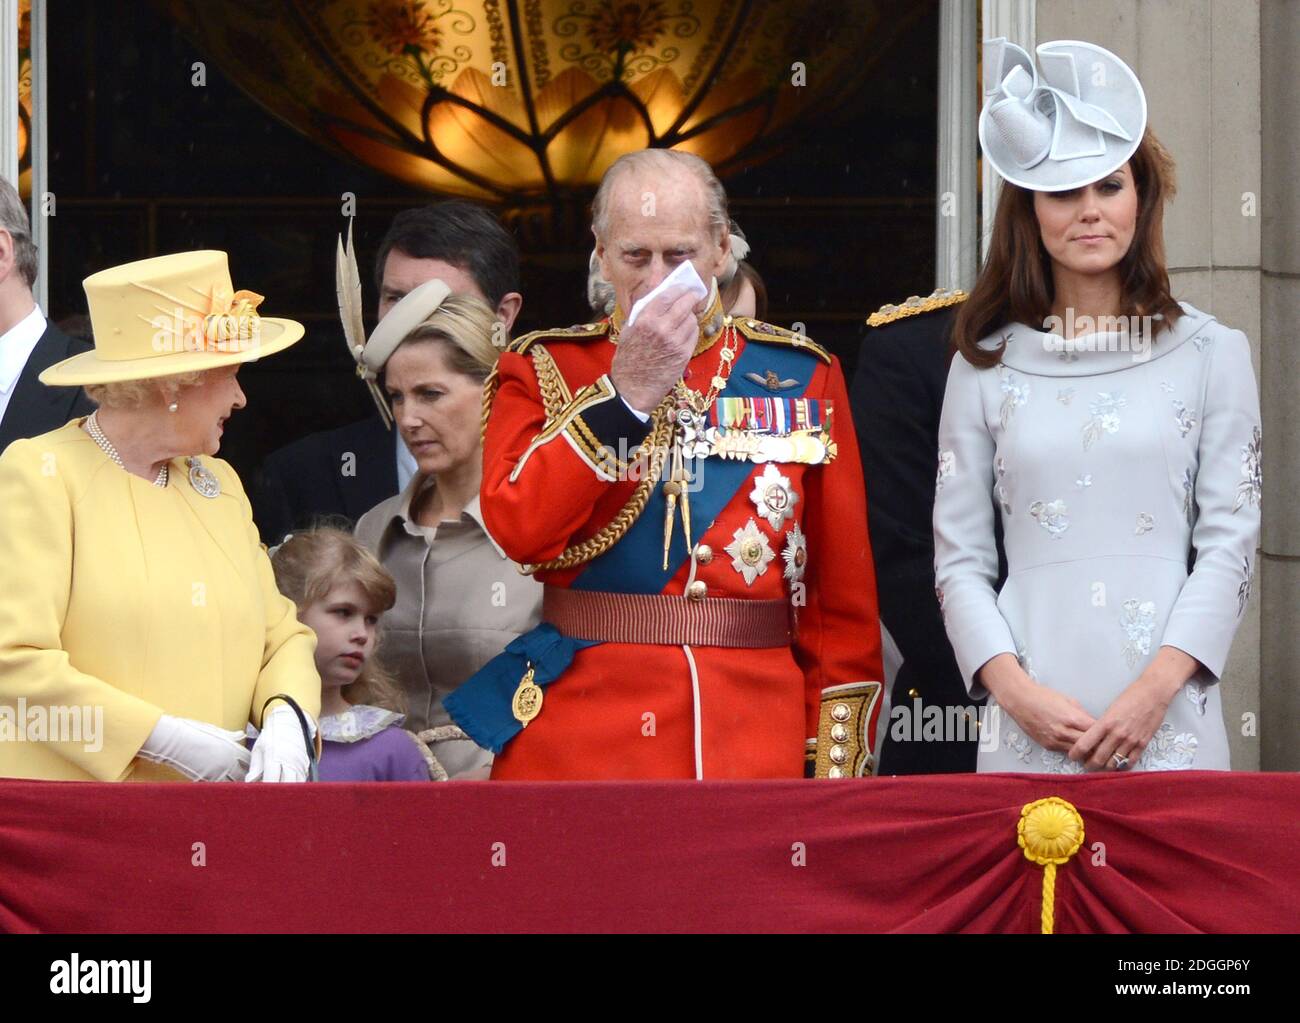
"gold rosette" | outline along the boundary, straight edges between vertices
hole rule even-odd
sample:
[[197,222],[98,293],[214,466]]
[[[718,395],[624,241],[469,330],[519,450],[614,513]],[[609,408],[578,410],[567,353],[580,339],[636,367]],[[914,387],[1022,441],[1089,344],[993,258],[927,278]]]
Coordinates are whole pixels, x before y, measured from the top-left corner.
[[1054,887],[1056,867],[1065,864],[1082,846],[1085,834],[1084,821],[1074,806],[1066,800],[1053,796],[1031,802],[1023,806],[1017,826],[1017,841],[1026,858],[1043,867],[1041,923],[1042,934],[1054,933]]
[[194,333],[194,343],[197,350],[228,351],[242,350],[241,342],[256,341],[260,332],[260,317],[256,310],[265,297],[249,290],[232,291],[219,287],[213,291],[209,311],[196,326]]

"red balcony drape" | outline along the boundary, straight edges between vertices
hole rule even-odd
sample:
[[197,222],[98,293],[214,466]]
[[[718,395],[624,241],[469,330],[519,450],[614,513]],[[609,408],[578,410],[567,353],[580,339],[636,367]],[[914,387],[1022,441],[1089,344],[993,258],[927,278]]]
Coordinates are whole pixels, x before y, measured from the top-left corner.
[[377,785],[132,785],[0,781],[0,931],[165,931],[482,932],[517,931],[1038,932],[1042,869],[1026,860],[1015,840],[1023,805],[1052,794],[1072,802],[1085,822],[1084,845],[1056,874],[1055,932],[1278,932],[1300,928],[1300,775],[1189,772],[1071,777],[989,775],[828,782],[480,783]]

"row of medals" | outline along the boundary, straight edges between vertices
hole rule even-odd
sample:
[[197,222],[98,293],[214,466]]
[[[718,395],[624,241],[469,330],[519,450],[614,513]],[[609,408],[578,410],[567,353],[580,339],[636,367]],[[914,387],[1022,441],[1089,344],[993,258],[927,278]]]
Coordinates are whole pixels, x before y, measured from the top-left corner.
[[711,380],[709,393],[702,395],[679,381],[675,386],[677,405],[670,474],[663,486],[666,503],[663,543],[663,569],[667,570],[676,509],[680,501],[686,549],[692,549],[689,501],[692,478],[686,467],[686,462],[699,458],[716,457],[760,463],[786,463],[819,464],[833,460],[837,452],[830,438],[830,412],[828,408],[825,429],[796,431],[780,436],[739,429],[727,429],[706,426],[709,410],[725,387],[735,358],[735,338],[729,331],[720,355],[718,370]]

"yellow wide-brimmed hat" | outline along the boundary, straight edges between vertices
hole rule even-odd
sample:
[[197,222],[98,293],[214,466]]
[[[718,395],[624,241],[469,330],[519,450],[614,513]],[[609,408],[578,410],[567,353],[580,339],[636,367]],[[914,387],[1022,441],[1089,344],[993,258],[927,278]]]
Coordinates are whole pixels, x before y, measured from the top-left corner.
[[98,272],[83,280],[94,337],[95,349],[60,362],[41,373],[38,379],[50,386],[74,386],[154,378],[255,360],[288,348],[305,334],[303,325],[295,321],[260,316],[256,310],[264,296],[232,288],[226,252],[202,250],[142,259]]

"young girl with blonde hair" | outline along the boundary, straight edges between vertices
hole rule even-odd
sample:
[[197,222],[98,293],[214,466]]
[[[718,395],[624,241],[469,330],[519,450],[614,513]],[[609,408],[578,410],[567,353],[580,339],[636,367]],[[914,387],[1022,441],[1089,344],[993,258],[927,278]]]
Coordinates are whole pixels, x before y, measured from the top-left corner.
[[322,781],[423,781],[443,777],[424,742],[400,726],[406,718],[402,695],[375,656],[379,638],[379,616],[395,604],[395,582],[370,553],[345,532],[328,526],[288,537],[273,553],[272,561],[278,588],[297,605],[299,620],[317,633],[316,662],[322,683],[320,725],[323,744],[319,775]]

